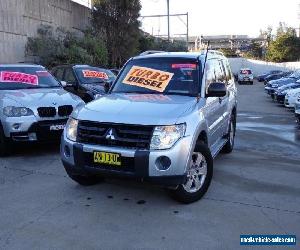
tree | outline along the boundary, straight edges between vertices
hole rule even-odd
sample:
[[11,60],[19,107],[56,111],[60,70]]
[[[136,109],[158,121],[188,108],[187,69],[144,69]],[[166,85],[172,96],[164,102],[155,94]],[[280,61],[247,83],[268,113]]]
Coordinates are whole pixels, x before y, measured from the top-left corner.
[[300,39],[296,36],[296,32],[295,29],[288,27],[281,23],[277,31],[277,33],[276,38],[272,41],[271,41],[267,51],[267,60],[277,62],[282,62],[295,61],[300,59]]
[[246,54],[246,57],[255,58],[253,59],[258,59],[262,58],[263,53],[262,48],[259,42],[253,41],[252,41],[250,45],[249,50]]
[[130,57],[134,55],[138,52],[139,40],[139,29],[140,23],[138,20],[141,7],[140,0],[95,0],[92,15],[92,24],[97,34],[102,36],[107,46],[110,61],[109,62],[112,67],[119,67]]
[[35,61],[49,68],[61,64],[89,64],[97,66],[107,66],[107,51],[104,42],[91,31],[86,31],[80,36],[66,30],[62,28],[58,28],[55,30],[50,26],[41,25],[38,29],[37,36],[28,38],[25,53],[27,57],[32,56],[38,59]]

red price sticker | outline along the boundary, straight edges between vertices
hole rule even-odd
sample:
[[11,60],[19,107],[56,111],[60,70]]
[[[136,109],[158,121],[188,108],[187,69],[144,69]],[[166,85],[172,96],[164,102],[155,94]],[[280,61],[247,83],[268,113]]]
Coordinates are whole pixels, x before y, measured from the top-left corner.
[[93,71],[89,70],[83,70],[82,73],[83,71],[83,76],[86,78],[94,78],[107,79],[105,80],[109,79],[108,75],[104,72]]
[[197,68],[197,64],[188,63],[184,63],[182,64],[172,64],[172,68],[175,69],[183,69],[181,68],[186,69],[195,69]]
[[0,80],[1,82],[12,83],[20,83],[32,85],[38,86],[38,77],[37,75],[27,74],[20,72],[14,72],[6,71],[2,71],[1,73]]

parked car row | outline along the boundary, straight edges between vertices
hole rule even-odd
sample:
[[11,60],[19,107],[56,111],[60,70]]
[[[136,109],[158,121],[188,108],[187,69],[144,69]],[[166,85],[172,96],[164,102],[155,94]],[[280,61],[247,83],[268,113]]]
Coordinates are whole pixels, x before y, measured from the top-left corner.
[[272,80],[266,83],[265,90],[266,93],[276,102],[283,105],[287,108],[292,109],[294,110],[297,121],[300,125],[300,70],[298,70],[291,74],[276,80]]
[[0,64],[0,156],[9,153],[13,143],[18,142],[45,141],[47,142],[60,139],[63,130],[71,113],[77,107],[95,99],[101,96],[105,93],[116,77],[110,70],[83,65],[66,65],[55,67],[52,71],[53,75],[45,68],[39,65],[23,64]]
[[81,185],[94,185],[107,176],[129,177],[143,181],[147,180],[166,187],[173,197],[180,202],[189,203],[199,200],[208,190],[213,174],[213,160],[219,152],[230,153],[234,146],[237,110],[237,91],[229,63],[222,53],[215,51],[207,51],[203,53],[152,53],[131,58],[123,67],[117,78],[107,70],[86,65],[66,65],[55,67],[52,71],[53,75],[42,66],[21,64],[15,65],[0,65],[0,116],[1,120],[0,135],[0,155],[7,153],[13,142],[38,141],[61,138],[61,158],[68,176]]

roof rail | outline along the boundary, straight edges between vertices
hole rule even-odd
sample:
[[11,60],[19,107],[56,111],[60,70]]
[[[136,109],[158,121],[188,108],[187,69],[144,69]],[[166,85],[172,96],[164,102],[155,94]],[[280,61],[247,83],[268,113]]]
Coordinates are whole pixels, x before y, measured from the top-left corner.
[[141,56],[153,54],[159,53],[163,53],[166,51],[159,51],[153,50],[150,50],[143,52],[139,54]]

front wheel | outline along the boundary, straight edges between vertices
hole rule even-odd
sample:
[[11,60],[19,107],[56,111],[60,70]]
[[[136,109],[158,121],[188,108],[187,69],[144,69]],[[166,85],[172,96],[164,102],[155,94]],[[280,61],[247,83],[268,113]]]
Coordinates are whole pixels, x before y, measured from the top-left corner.
[[171,196],[176,200],[182,203],[188,204],[197,201],[202,198],[207,191],[210,185],[213,174],[213,159],[209,149],[206,145],[201,143],[201,144],[196,145],[189,164],[188,166],[186,179],[185,183],[180,185],[174,190],[170,190]]
[[11,144],[10,140],[5,137],[2,127],[0,125],[0,157],[3,156],[8,156],[11,151]]
[[236,128],[236,117],[233,115],[232,115],[229,126],[227,136],[227,141],[225,145],[223,147],[222,152],[227,154],[232,152],[234,147],[234,143]]

